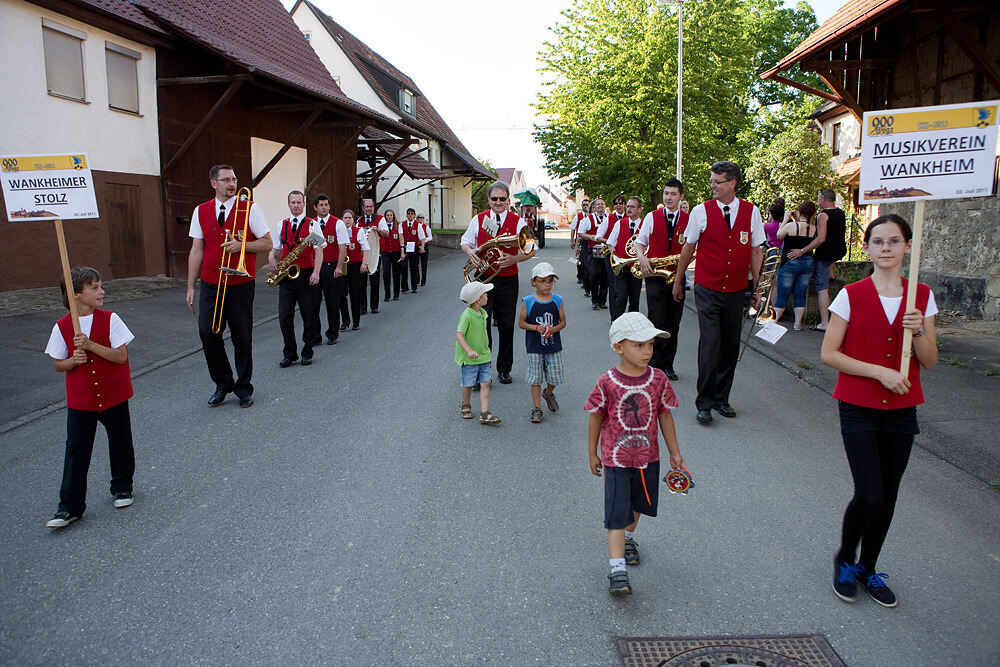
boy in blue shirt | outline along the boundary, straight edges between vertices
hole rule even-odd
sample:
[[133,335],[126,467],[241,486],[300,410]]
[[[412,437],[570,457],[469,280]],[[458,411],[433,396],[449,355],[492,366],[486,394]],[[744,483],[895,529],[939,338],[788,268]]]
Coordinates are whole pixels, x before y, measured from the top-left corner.
[[[553,392],[555,386],[564,382],[564,372],[561,339],[559,333],[566,325],[562,297],[552,292],[554,280],[559,278],[549,262],[540,262],[532,270],[531,284],[535,289],[534,294],[523,297],[518,326],[524,330],[527,355],[527,366],[526,381],[530,384],[533,403],[530,420],[533,424],[542,422],[541,398],[544,397],[548,408],[551,412],[557,412],[559,408]],[[545,392],[540,388],[544,380],[547,385]]]

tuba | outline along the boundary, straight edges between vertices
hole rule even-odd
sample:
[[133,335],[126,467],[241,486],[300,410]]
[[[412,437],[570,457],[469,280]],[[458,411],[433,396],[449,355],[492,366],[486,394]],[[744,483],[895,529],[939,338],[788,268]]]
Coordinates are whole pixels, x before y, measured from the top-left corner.
[[517,245],[522,253],[527,254],[533,251],[535,247],[535,237],[533,229],[526,224],[517,235],[498,236],[487,241],[476,249],[478,264],[474,260],[470,259],[463,268],[463,274],[466,282],[475,282],[490,283],[501,271],[500,261],[506,253],[501,250],[502,246],[506,247]]
[[[234,237],[241,240],[241,247],[236,267],[230,267],[233,253],[224,250],[220,269],[211,325],[211,333],[218,334],[222,331],[224,306],[229,276],[249,277],[245,262],[249,227],[249,214],[252,203],[251,192],[249,188],[244,187],[238,192],[235,207],[232,237],[227,229],[226,234],[226,244]],[[237,230],[242,216],[243,225],[242,230]]]

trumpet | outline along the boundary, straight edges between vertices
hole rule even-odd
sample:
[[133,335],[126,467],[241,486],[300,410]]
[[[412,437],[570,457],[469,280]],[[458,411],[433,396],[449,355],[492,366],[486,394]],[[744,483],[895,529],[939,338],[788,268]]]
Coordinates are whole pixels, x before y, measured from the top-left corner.
[[[230,266],[233,253],[223,250],[223,257],[221,263],[211,326],[212,333],[218,334],[222,331],[224,305],[229,276],[251,277],[245,266],[246,250],[249,228],[249,214],[252,203],[251,192],[249,188],[244,187],[238,192],[234,215],[232,237],[227,229],[225,240],[227,244],[233,237],[241,241],[241,247],[236,267]],[[243,218],[243,230],[237,230],[241,214]]]
[[517,235],[509,235],[499,236],[487,241],[476,249],[478,263],[471,258],[463,268],[463,275],[466,282],[477,282],[490,283],[501,271],[500,261],[505,254],[499,247],[517,245],[522,253],[526,254],[533,251],[536,243],[533,229],[526,224]]

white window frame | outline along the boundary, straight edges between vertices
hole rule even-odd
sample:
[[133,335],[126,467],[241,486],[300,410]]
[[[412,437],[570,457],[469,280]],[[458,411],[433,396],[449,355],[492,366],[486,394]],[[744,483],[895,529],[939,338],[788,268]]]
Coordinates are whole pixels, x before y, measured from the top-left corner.
[[[85,32],[69,27],[43,17],[42,22],[43,60],[46,72],[46,88],[49,95],[63,99],[89,104],[86,92],[86,68],[84,44],[86,42],[87,36]],[[81,95],[77,96],[67,91],[53,90],[49,76],[50,66],[54,69],[56,63],[51,62],[50,58],[54,55],[49,53],[45,46],[45,39],[46,31],[58,33],[77,40],[79,48],[80,82]]]
[[112,103],[112,79],[110,71],[107,75],[108,95],[108,103],[109,109],[135,115],[140,115],[141,104],[140,99],[139,72],[139,62],[142,57],[142,53],[109,41],[105,41],[106,70],[110,64],[108,52],[131,59],[134,63],[135,85],[135,108],[131,109],[126,107],[116,106]]
[[[405,86],[401,86],[399,92],[399,107],[403,112],[416,119],[417,115],[416,108],[416,94]],[[407,109],[407,102],[409,99],[409,109]]]

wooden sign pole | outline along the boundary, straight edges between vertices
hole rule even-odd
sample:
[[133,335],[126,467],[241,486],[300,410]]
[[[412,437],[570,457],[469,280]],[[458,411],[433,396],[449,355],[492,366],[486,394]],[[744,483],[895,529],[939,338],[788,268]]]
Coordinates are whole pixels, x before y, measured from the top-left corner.
[[69,261],[64,232],[61,219],[55,219],[54,221],[63,273],[63,278],[66,288],[67,298],[73,326],[74,334],[81,333],[78,308],[74,296],[74,291],[71,277]]
[[[925,200],[916,200],[915,205],[912,232],[911,256],[908,275],[908,286],[905,298],[905,306],[904,313],[914,308],[919,274],[920,254],[925,207]],[[901,359],[900,373],[906,376],[908,372],[912,353],[912,342],[913,332],[909,329],[904,329]]]

